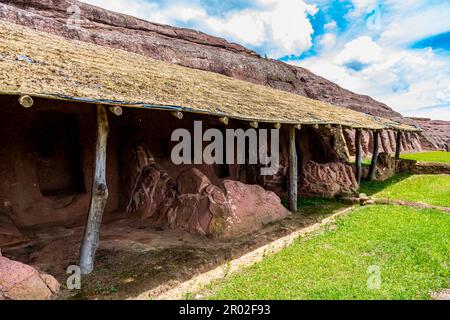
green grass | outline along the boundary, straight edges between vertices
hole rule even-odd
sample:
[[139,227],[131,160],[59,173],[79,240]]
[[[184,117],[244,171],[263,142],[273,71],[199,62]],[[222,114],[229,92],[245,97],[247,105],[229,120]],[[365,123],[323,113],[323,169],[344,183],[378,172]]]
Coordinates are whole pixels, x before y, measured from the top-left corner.
[[398,175],[384,182],[363,182],[361,187],[360,192],[380,198],[395,199],[416,202],[420,202],[438,206],[450,207],[450,175],[418,175],[414,176],[404,175]]
[[412,174],[406,173],[402,173],[394,176],[384,181],[369,181],[365,180],[361,181],[361,183],[359,191],[360,193],[364,193],[370,196],[372,196],[382,191],[382,190],[395,185],[404,180],[412,176]]
[[[338,219],[337,226],[309,239],[299,239],[292,245],[278,253],[214,286],[212,299],[403,299],[429,299],[430,292],[450,287],[450,215],[434,210],[420,210],[406,207],[384,206],[358,208],[351,215]],[[367,283],[369,276],[367,269],[372,266],[380,267],[381,274],[381,286],[379,290],[369,289]]]
[[440,163],[450,163],[450,152],[437,151],[435,152],[425,152],[417,153],[405,154],[401,155],[402,160],[403,159],[414,160],[421,162]]

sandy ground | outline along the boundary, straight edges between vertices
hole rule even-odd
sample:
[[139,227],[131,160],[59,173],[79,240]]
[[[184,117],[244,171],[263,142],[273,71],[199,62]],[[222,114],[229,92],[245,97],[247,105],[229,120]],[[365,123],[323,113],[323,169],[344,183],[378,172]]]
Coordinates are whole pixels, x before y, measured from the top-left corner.
[[163,287],[168,290],[198,275],[209,271],[265,245],[301,229],[313,225],[342,208],[343,205],[332,204],[302,209],[302,213],[294,214],[283,220],[266,226],[258,232],[231,239],[211,239],[176,230],[167,230],[151,221],[143,221],[118,214],[108,217],[101,228],[101,244],[97,254],[95,270],[91,275],[82,278],[82,290],[69,291],[64,287],[68,277],[66,270],[69,265],[77,265],[83,226],[67,227],[60,226],[26,230],[22,231],[33,241],[19,246],[2,249],[2,253],[8,257],[34,266],[55,276],[63,286],[60,299],[124,299],[136,297],[153,289]]

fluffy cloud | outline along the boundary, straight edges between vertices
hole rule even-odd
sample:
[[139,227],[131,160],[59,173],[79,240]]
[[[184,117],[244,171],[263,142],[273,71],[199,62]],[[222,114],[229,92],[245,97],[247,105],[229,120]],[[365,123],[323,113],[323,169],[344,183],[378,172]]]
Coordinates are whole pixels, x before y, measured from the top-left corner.
[[[350,42],[338,53],[329,52],[326,56],[312,57],[299,64],[355,92],[367,94],[379,100],[384,102],[398,111],[405,112],[409,115],[417,115],[424,116],[427,112],[430,117],[450,120],[449,111],[434,112],[430,109],[423,109],[424,106],[441,105],[450,101],[450,74],[444,70],[450,70],[450,62],[446,59],[435,56],[431,49],[417,50],[400,50],[388,49],[382,50],[375,42],[365,39],[366,49],[370,48],[375,52],[365,51],[368,55],[364,56],[364,50],[355,45],[355,40]],[[338,58],[332,58],[336,53]]]
[[352,64],[361,66],[362,67],[355,70],[361,70],[364,66],[372,64],[378,62],[382,59],[383,55],[381,47],[376,43],[368,36],[361,36],[345,44],[344,48],[338,55],[335,60],[337,64],[342,65],[348,66]]
[[184,1],[173,1],[165,4],[154,1],[134,0],[85,0],[85,2],[107,8],[111,10],[122,12],[133,15],[152,21],[167,24],[179,25],[180,23],[211,34],[223,37],[250,47],[275,58],[287,55],[296,54],[298,55],[312,47],[312,35],[314,31],[307,16],[316,14],[317,10],[316,6],[308,4],[301,0],[285,0],[281,1],[271,0],[255,0],[252,7],[227,12],[220,16],[210,15],[199,3]]

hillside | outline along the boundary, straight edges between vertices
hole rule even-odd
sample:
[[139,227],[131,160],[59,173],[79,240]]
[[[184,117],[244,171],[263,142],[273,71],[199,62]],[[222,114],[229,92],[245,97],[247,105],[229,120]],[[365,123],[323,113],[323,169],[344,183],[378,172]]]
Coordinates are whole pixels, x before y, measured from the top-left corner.
[[[257,53],[237,44],[193,30],[179,28],[153,23],[72,0],[53,1],[49,0],[8,0],[0,2],[0,19],[6,20],[69,38],[121,49],[172,63],[222,74],[251,82],[294,93],[373,115],[389,118],[403,122],[412,123],[413,121],[402,116],[386,105],[367,96],[354,93],[303,68],[294,66],[275,60],[262,58]],[[408,136],[404,144],[408,150],[427,149],[448,147],[450,135],[447,129],[442,132],[435,130],[435,122],[419,121],[426,130],[421,136],[414,134]],[[67,8],[76,4],[81,10],[82,28],[74,29],[67,28]],[[387,133],[383,140],[383,149],[389,152],[393,150],[393,141]]]

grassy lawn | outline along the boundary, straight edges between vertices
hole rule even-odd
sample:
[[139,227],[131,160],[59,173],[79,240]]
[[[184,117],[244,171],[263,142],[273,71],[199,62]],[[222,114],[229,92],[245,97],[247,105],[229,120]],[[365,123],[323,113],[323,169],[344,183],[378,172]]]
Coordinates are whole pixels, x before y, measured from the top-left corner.
[[432,162],[441,163],[450,163],[450,152],[437,151],[435,152],[425,152],[417,153],[405,154],[401,155],[402,160],[403,159],[414,160],[421,162],[429,162],[434,163]]
[[[357,208],[351,215],[338,219],[335,228],[329,227],[327,231],[309,238],[299,239],[291,246],[236,275],[212,286],[212,299],[429,299],[430,292],[450,287],[450,215],[434,210],[421,210],[405,207],[383,206]],[[381,272],[381,287],[377,290],[367,288],[367,282],[370,275],[367,269],[375,265]]]
[[397,199],[401,200],[426,203],[432,205],[450,207],[450,175],[419,175],[415,176],[405,175],[398,175],[384,182],[363,182],[361,188],[360,192],[380,198]]

